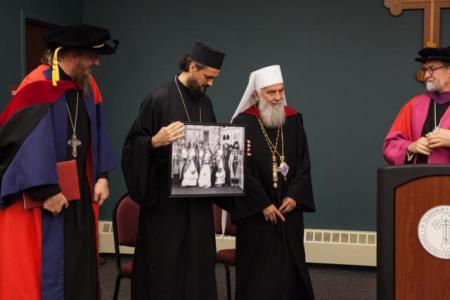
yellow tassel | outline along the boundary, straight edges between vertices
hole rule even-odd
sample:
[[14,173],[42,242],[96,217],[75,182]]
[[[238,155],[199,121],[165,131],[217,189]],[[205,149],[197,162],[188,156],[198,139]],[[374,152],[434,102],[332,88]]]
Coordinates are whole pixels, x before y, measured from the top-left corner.
[[53,56],[52,67],[52,84],[53,86],[57,86],[57,81],[61,80],[60,79],[59,72],[58,57],[58,53],[62,48],[63,47],[58,47],[54,52]]

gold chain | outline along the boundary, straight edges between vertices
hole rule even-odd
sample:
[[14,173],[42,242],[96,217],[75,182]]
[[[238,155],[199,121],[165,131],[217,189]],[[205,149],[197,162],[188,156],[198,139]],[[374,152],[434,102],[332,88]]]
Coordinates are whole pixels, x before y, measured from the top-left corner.
[[[272,153],[272,169],[273,183],[273,187],[276,188],[278,187],[278,174],[277,174],[280,168],[277,165],[277,161],[276,154],[279,156],[280,160],[280,165],[285,164],[284,147],[284,139],[282,126],[281,124],[277,131],[277,136],[275,141],[275,145],[273,144],[268,135],[261,119],[258,116],[258,121],[262,132],[265,138],[267,144],[271,153]],[[278,150],[278,144],[280,133],[281,130],[281,135],[282,151],[281,156]],[[286,174],[283,174],[283,175],[286,181]]]
[[280,125],[281,131],[281,138],[282,146],[281,144],[282,148],[282,155],[279,154],[277,150],[277,153],[279,155],[281,162],[284,162],[285,158],[284,153],[284,142],[283,127],[284,126]]
[[258,118],[258,121],[261,128],[261,130],[265,138],[269,148],[273,155],[276,153],[278,154],[277,147],[278,147],[278,143],[280,132],[280,128],[278,128],[277,132],[277,136],[275,141],[275,145],[273,144],[268,135],[262,122],[260,118]]
[[[263,134],[265,138],[270,150],[272,153],[273,154],[275,153],[281,158],[279,159],[284,158],[282,159],[283,161],[285,157],[284,154],[284,138],[283,129],[282,125],[278,128],[277,133],[276,143],[275,146],[274,146],[269,137],[262,122],[260,118],[258,118],[259,123]],[[281,130],[281,144],[282,152],[281,155],[278,151],[278,141],[280,133]]]

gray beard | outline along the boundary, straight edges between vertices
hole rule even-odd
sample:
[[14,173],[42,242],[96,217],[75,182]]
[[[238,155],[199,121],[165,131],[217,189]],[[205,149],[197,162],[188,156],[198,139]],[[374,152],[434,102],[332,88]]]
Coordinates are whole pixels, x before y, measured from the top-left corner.
[[443,79],[439,80],[435,79],[434,80],[426,81],[425,84],[426,90],[429,92],[433,92],[442,93],[444,87],[447,86],[448,80],[449,79]]
[[436,82],[428,81],[430,82],[426,82],[426,90],[429,92],[437,92],[439,91],[439,87],[437,86]]
[[280,102],[277,106],[273,106],[266,101],[264,100],[260,100],[258,105],[261,116],[261,119],[263,123],[266,127],[275,128],[281,126],[285,121],[285,115],[284,102]]

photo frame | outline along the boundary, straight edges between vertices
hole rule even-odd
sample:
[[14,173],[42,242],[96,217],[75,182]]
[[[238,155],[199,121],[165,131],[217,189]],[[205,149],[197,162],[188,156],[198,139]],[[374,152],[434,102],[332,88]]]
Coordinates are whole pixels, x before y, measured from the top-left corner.
[[245,184],[244,180],[245,176],[245,126],[225,123],[185,123],[185,137],[172,143],[171,149],[170,178],[171,186],[170,197],[206,197],[239,196],[245,195]]

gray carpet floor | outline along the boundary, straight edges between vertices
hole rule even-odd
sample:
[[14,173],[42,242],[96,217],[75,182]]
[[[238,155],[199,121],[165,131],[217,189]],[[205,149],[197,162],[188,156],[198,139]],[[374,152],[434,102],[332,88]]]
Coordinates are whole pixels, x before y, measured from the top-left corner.
[[[376,269],[374,268],[311,264],[309,268],[315,294],[316,300],[376,300]],[[102,299],[107,300],[112,299],[117,272],[116,270],[115,259],[113,255],[103,256],[105,264],[101,265],[100,270],[100,278],[102,293]],[[226,300],[225,273],[223,266],[217,264],[216,269],[216,275],[218,295],[218,300]],[[130,299],[130,280],[126,279],[122,279],[119,295],[119,299],[124,300]],[[231,271],[232,288],[234,291],[234,267]]]

